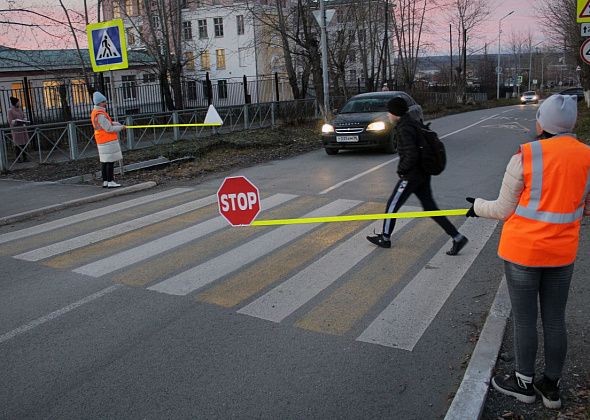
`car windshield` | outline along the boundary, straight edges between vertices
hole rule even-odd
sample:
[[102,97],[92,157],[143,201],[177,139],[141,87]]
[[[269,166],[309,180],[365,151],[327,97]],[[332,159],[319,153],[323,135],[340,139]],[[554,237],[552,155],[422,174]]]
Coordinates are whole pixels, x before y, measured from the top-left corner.
[[387,103],[390,98],[372,98],[361,98],[353,99],[346,103],[342,109],[340,113],[364,113],[379,112],[383,112],[387,111]]
[[535,92],[531,91],[527,91],[529,92],[525,92],[524,95],[531,96],[535,95]]

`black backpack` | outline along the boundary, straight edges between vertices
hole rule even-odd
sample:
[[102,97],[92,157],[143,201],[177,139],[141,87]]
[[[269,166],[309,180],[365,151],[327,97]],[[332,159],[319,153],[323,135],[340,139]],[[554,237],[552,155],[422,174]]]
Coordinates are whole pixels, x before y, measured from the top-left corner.
[[418,142],[420,150],[420,158],[421,166],[424,172],[429,175],[439,175],[445,169],[446,163],[446,151],[443,143],[438,137],[437,133],[430,129],[430,123],[426,125],[419,123],[417,124]]

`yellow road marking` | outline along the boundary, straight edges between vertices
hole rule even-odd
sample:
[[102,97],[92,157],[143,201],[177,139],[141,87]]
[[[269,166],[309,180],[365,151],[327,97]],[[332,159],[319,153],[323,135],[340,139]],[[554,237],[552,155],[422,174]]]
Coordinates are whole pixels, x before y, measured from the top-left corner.
[[[247,229],[249,230],[228,229],[215,233],[203,239],[185,245],[168,253],[156,257],[135,266],[116,275],[113,281],[133,286],[141,286],[162,280],[174,273],[200,263],[209,259],[230,247],[245,241],[263,231],[268,228]],[[317,197],[302,197],[291,201],[284,205],[266,212],[270,215],[277,216],[289,214],[305,213],[309,208],[315,208],[318,201]],[[327,199],[322,199],[322,202],[327,202]]]
[[428,247],[443,234],[433,235],[433,230],[436,226],[433,220],[424,220],[417,223],[392,244],[393,248],[389,250],[379,250],[367,264],[355,274],[353,279],[347,282],[333,292],[320,304],[294,324],[298,327],[312,331],[336,335],[343,335],[353,327],[382,297],[389,290],[400,280],[408,269],[412,267],[420,253]]
[[[286,277],[292,272],[315,258],[322,252],[367,224],[359,222],[340,226],[332,225],[324,226],[312,232],[294,243],[271,254],[220,284],[197,295],[196,300],[226,307],[232,307],[253,296],[270,285]],[[373,211],[383,207],[383,203],[366,203],[354,211]]]
[[176,206],[211,194],[196,194],[192,191],[179,195],[134,207],[100,217],[83,221],[64,227],[0,245],[0,255],[17,255],[25,252],[88,233],[132,219],[137,218],[160,211],[167,208]]
[[68,268],[78,267],[90,262],[109,256],[128,248],[139,245],[153,238],[179,230],[192,225],[201,220],[214,217],[218,210],[216,205],[212,204],[204,208],[181,215],[102,241],[69,252],[44,261],[43,264],[49,267],[63,269]]

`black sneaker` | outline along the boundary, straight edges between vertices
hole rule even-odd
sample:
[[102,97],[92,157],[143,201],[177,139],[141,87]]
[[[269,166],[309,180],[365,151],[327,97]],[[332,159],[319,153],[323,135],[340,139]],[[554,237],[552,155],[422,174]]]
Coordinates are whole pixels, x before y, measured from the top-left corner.
[[534,403],[536,398],[535,391],[533,388],[532,379],[531,377],[527,377],[516,372],[509,375],[497,375],[493,377],[491,383],[496,390],[503,394],[514,397],[518,400],[525,403]]
[[367,240],[376,245],[383,248],[389,248],[391,247],[391,243],[390,239],[386,238],[385,238],[383,234],[376,234],[372,236],[367,236]]
[[458,254],[464,247],[468,242],[468,239],[464,236],[463,235],[461,239],[457,241],[453,240],[452,248],[448,251],[446,253],[447,255],[454,256]]
[[545,376],[533,384],[534,389],[538,395],[542,396],[543,403],[545,407],[552,409],[561,409],[561,402],[559,392],[559,386],[560,380],[553,381]]

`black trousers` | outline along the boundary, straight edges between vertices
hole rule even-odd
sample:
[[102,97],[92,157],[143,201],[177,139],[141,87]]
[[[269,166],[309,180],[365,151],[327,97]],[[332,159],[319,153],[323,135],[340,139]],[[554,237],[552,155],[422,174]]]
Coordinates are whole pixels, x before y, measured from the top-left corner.
[[[399,180],[394,189],[388,201],[386,208],[386,213],[396,213],[399,209],[407,200],[412,193],[416,195],[425,211],[434,211],[439,209],[433,198],[430,181],[430,176],[425,180]],[[456,237],[459,233],[455,226],[444,216],[431,217],[450,237]],[[388,237],[392,234],[395,227],[396,219],[385,219],[383,226],[383,234]]]
[[103,181],[110,182],[114,180],[114,162],[101,162],[101,166],[102,176]]

